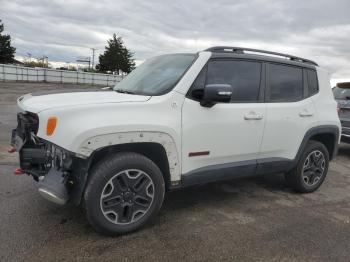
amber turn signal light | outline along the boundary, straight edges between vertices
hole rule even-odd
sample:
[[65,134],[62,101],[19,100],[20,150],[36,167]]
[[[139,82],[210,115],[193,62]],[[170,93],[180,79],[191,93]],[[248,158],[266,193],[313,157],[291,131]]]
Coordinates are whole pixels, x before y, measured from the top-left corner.
[[48,121],[47,122],[47,126],[46,133],[48,136],[52,135],[56,127],[57,123],[57,118],[55,117],[49,117]]

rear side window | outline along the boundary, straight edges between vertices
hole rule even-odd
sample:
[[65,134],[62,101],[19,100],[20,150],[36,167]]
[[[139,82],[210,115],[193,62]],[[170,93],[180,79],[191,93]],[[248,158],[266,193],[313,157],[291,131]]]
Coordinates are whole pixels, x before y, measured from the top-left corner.
[[261,63],[257,62],[244,61],[236,60],[238,61],[222,60],[214,60],[209,62],[207,70],[206,85],[211,84],[230,84],[233,89],[232,102],[254,102],[258,101],[260,84],[261,70]]
[[316,71],[312,70],[307,70],[308,88],[308,96],[312,96],[319,92],[318,81]]
[[273,102],[290,102],[302,100],[303,96],[303,84],[302,69],[297,67],[283,65],[273,64],[269,64],[269,88],[268,101]]

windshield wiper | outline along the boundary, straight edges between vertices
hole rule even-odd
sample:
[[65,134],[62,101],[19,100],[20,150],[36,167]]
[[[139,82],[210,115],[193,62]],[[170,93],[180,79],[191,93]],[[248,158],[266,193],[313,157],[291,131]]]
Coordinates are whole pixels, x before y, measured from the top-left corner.
[[117,90],[113,90],[119,93],[132,94],[134,94],[134,92],[126,90],[120,89],[115,89]]

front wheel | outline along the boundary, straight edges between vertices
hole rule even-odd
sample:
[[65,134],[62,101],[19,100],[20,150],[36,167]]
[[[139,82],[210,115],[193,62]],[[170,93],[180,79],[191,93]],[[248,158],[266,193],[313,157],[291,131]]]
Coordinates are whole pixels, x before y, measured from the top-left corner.
[[289,186],[290,186],[295,190],[302,193],[309,193],[314,191],[318,189],[321,185],[326,177],[328,171],[329,161],[329,154],[327,148],[321,143],[317,141],[309,141],[304,151],[301,156],[297,165],[295,169],[285,175],[286,180]]
[[142,155],[130,152],[125,152],[108,158],[98,164],[92,169],[89,182],[86,189],[84,197],[87,216],[89,222],[97,231],[107,234],[114,234],[130,232],[138,229],[144,225],[157,214],[163,202],[165,189],[164,180],[161,172],[157,165],[149,159]]

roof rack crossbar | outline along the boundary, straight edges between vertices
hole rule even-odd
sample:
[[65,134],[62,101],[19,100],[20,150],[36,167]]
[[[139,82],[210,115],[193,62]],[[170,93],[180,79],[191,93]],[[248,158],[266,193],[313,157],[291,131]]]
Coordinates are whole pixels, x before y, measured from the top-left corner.
[[318,64],[314,61],[295,56],[294,56],[287,54],[269,51],[257,49],[247,48],[238,47],[222,46],[217,46],[206,49],[205,51],[218,52],[232,52],[240,54],[244,54],[245,52],[246,51],[255,53],[268,54],[270,55],[284,57],[290,59],[290,60],[300,62],[312,64],[316,66],[318,66]]

